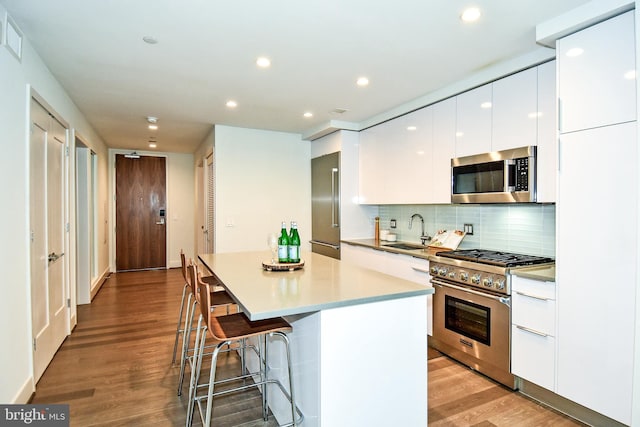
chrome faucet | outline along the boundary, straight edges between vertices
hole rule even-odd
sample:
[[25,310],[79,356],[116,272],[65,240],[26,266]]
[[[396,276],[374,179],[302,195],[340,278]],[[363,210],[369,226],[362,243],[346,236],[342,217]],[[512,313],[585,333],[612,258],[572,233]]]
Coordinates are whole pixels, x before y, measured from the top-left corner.
[[421,233],[420,238],[422,245],[426,245],[426,242],[430,241],[432,237],[425,234],[425,228],[424,219],[421,214],[415,213],[410,218],[408,226],[409,229],[412,229],[412,225],[414,217],[418,217],[421,221]]

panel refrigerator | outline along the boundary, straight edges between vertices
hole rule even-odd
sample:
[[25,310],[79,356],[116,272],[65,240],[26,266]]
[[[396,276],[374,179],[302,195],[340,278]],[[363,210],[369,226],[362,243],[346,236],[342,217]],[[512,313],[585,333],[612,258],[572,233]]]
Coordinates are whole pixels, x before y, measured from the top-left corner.
[[333,258],[340,259],[340,152],[337,152],[315,158],[311,160],[312,180],[312,238],[311,242],[313,252],[328,256]]

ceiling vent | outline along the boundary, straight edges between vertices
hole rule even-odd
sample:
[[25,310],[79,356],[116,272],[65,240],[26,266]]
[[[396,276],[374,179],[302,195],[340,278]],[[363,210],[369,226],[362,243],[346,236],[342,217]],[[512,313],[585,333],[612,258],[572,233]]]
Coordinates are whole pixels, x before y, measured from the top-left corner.
[[330,113],[337,114],[342,114],[348,111],[349,110],[341,108],[338,108],[331,110]]

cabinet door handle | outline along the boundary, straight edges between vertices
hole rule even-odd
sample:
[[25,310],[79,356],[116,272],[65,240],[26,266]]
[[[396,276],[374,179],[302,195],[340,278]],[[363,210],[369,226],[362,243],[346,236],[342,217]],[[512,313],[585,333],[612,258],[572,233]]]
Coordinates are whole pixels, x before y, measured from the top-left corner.
[[412,265],[411,268],[416,271],[423,273],[425,273],[429,274],[429,268],[427,267],[423,267],[415,265]]
[[516,291],[516,294],[527,297],[539,300],[546,301],[552,300],[552,298],[543,297],[530,294],[519,291]]
[[548,337],[550,335],[536,330],[525,327],[524,326],[516,325],[517,328],[526,332],[527,332],[540,336],[544,337]]

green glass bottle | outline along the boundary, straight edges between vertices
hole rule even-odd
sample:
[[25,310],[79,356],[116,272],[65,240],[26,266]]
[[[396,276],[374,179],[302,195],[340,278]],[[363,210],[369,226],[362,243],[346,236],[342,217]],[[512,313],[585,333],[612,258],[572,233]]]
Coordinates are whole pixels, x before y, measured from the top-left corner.
[[281,234],[278,240],[278,263],[285,263],[289,262],[288,250],[289,244],[289,239],[286,228],[286,224],[283,220],[281,228]]
[[289,241],[288,254],[289,262],[296,263],[300,262],[300,239],[297,228],[297,224],[294,220],[291,223],[291,228],[289,237]]

